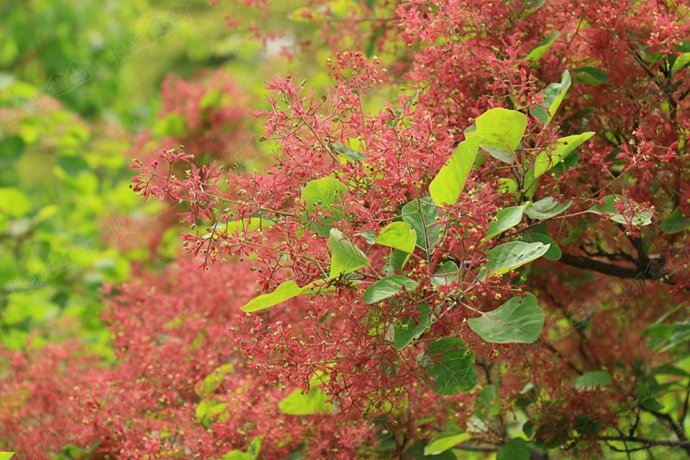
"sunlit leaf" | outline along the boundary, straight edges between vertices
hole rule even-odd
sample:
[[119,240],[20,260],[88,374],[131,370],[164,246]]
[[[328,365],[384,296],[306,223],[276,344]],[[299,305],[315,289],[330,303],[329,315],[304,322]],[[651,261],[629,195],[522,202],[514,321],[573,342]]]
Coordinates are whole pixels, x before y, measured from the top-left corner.
[[440,434],[431,440],[424,449],[424,455],[437,455],[454,447],[459,444],[471,439],[471,434],[457,430],[451,430]]
[[338,229],[331,228],[328,245],[330,249],[331,255],[330,279],[335,279],[342,275],[348,274],[365,267],[369,265],[368,257],[351,242],[344,238],[344,236]]
[[473,137],[462,142],[458,145],[453,154],[429,185],[429,190],[431,197],[436,204],[441,205],[455,205],[464,189],[466,182],[475,160],[478,149],[479,137]]
[[289,415],[302,415],[329,414],[333,413],[333,406],[328,397],[321,389],[312,387],[307,394],[298,389],[293,391],[279,403],[279,408],[281,413]]
[[381,245],[398,249],[407,253],[413,253],[417,239],[416,233],[408,223],[403,221],[404,222],[393,222],[389,224],[381,230],[375,240],[375,243]]
[[552,46],[560,35],[560,32],[554,30],[550,35],[532,49],[525,57],[525,61],[535,62],[541,59]]

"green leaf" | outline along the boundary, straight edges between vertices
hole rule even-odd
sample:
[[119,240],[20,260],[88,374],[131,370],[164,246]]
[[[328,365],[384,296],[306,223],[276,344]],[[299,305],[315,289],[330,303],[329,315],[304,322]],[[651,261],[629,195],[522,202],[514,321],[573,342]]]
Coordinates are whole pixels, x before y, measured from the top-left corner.
[[425,197],[420,200],[416,199],[403,206],[402,211],[402,219],[409,224],[416,233],[417,240],[416,244],[422,249],[429,254],[433,251],[433,247],[440,241],[441,227],[437,221],[438,219],[437,209],[430,197]]
[[517,191],[518,187],[516,181],[510,178],[500,178],[498,180],[499,184],[498,191],[505,194],[513,194]]
[[418,286],[417,282],[404,276],[398,275],[392,275],[375,283],[366,290],[363,296],[363,301],[368,304],[372,304],[391,297],[397,294],[404,288],[409,291],[413,291]]
[[531,107],[530,109],[530,113],[541,122],[543,126],[548,125],[551,121],[561,104],[567,92],[571,85],[571,78],[569,73],[566,69],[562,75],[560,83],[553,83],[547,86],[543,92],[543,105]]
[[457,430],[452,430],[440,434],[432,439],[426,446],[424,449],[424,455],[437,455],[454,447],[459,444],[471,439],[471,434]]
[[502,446],[498,451],[496,456],[496,460],[530,460],[530,448],[527,442],[521,438],[513,438]]
[[478,378],[475,365],[475,355],[462,340],[453,337],[439,338],[429,345],[421,360],[423,366],[434,383],[434,392],[445,395],[451,395],[470,390],[476,385]]
[[522,235],[522,240],[528,243],[538,242],[550,245],[548,251],[544,255],[545,258],[549,260],[556,261],[560,259],[562,255],[562,252],[556,241],[549,236],[545,234],[537,232],[530,232]]
[[455,205],[464,189],[467,179],[475,161],[478,150],[479,138],[474,137],[464,141],[459,144],[450,158],[429,185],[429,190],[431,197],[435,203],[441,206],[446,205]]
[[344,156],[346,158],[355,162],[358,162],[366,159],[366,156],[360,152],[354,150],[342,144],[336,143],[332,143],[331,148],[337,153]]
[[199,102],[199,108],[202,110],[221,106],[223,101],[223,93],[218,89],[212,89],[202,96]]
[[14,452],[0,452],[0,460],[10,460],[15,454]]
[[204,379],[201,383],[202,384],[195,387],[195,391],[202,399],[215,391],[225,379],[225,375],[234,372],[235,367],[231,364],[225,364],[217,368],[206,377]]
[[27,214],[31,209],[31,202],[28,196],[17,188],[0,188],[0,214],[4,213],[14,217],[18,217]]
[[274,223],[268,219],[252,217],[254,218],[244,219],[235,221],[225,222],[218,222],[213,227],[213,231],[208,233],[203,236],[203,239],[218,238],[218,234],[237,235],[252,232],[260,228],[267,228],[273,225]]
[[495,310],[485,313],[481,317],[468,319],[468,326],[483,339],[490,343],[532,343],[536,341],[541,333],[544,321],[544,313],[537,304],[537,300],[533,295],[528,293],[524,298],[513,297]]
[[188,132],[188,127],[186,117],[176,113],[172,113],[157,121],[153,128],[154,135],[158,138],[171,137],[181,138],[187,136]]
[[686,218],[681,214],[680,210],[677,209],[672,212],[670,216],[661,223],[661,229],[664,233],[669,234],[674,234],[679,233],[686,230],[690,227],[690,218]]
[[531,219],[538,220],[546,220],[554,217],[568,209],[572,205],[572,201],[568,201],[564,203],[559,203],[551,196],[530,204],[526,209],[525,212]]
[[532,62],[536,62],[543,57],[555,42],[558,37],[560,36],[560,32],[554,31],[545,39],[529,52],[525,58],[526,61]]
[[577,148],[593,136],[595,132],[586,132],[580,134],[563,137],[558,139],[551,150],[547,152],[542,152],[537,155],[535,159],[532,175],[534,180],[550,170],[556,165],[561,162]]
[[[317,222],[315,226],[318,233],[324,235],[328,235],[332,227],[332,223],[341,220],[345,214],[342,205],[342,197],[347,191],[347,187],[332,176],[322,178],[313,180],[308,182],[302,191],[301,198],[305,203],[307,212],[313,215],[318,215]],[[322,217],[319,213],[325,214]]]
[[338,229],[331,228],[328,245],[331,252],[331,265],[329,278],[334,279],[346,274],[348,274],[365,267],[369,265],[368,257],[351,242],[344,238],[344,236]]
[[574,384],[575,388],[580,389],[588,389],[607,386],[612,384],[612,380],[611,375],[605,371],[594,371],[585,373],[579,376],[575,379]]
[[227,404],[209,399],[203,399],[196,405],[195,416],[197,421],[207,428],[209,427],[214,420],[221,417],[226,414]]
[[392,222],[381,230],[375,241],[377,244],[398,249],[407,253],[411,253],[414,252],[417,239],[416,233],[408,223],[403,221],[404,222]]
[[20,158],[24,151],[26,146],[24,140],[20,137],[16,135],[11,135],[0,139],[0,165],[10,165],[16,162]]
[[[602,215],[615,222],[625,225],[645,226],[651,224],[652,212],[646,211],[634,211],[636,204],[631,201],[627,201],[620,195],[615,194],[604,197],[601,205],[596,205],[589,209],[592,213]],[[616,207],[618,203],[623,203],[626,209],[622,213]]]
[[601,85],[609,83],[609,78],[605,71],[594,67],[587,66],[573,69],[573,79],[575,82],[592,85]]
[[549,245],[543,244],[538,242],[532,243],[527,243],[518,241],[514,241],[492,248],[487,255],[488,261],[485,266],[490,274],[502,274],[531,262],[544,255],[549,250]]
[[515,151],[518,147],[524,134],[527,124],[527,117],[522,113],[518,111],[501,108],[496,108],[487,111],[477,118],[475,123],[476,129],[472,131],[466,130],[466,136],[468,139],[479,138],[479,147],[485,150],[492,156],[511,165],[515,162]]
[[390,259],[390,264],[395,270],[402,271],[410,257],[410,254],[396,249],[391,252]]
[[432,284],[436,286],[447,285],[458,280],[459,269],[456,263],[452,261],[447,261],[442,264],[434,274],[431,279]]
[[420,304],[417,309],[419,313],[416,319],[410,318],[405,318],[398,324],[393,327],[393,339],[394,345],[397,350],[401,350],[410,344],[425,332],[431,324],[432,320],[431,312],[428,305]]
[[546,2],[546,0],[522,0],[522,3],[525,8],[525,12],[527,16],[539,10]]
[[367,243],[371,245],[376,244],[376,233],[372,230],[368,230],[360,233],[358,234],[363,237]]
[[515,206],[506,208],[501,210],[497,213],[496,218],[490,225],[487,234],[482,241],[486,241],[518,225],[522,219],[523,213],[527,205],[522,205],[520,206]]
[[680,70],[686,67],[690,64],[690,53],[683,53],[676,57],[676,58],[671,69],[671,73],[674,74]]
[[292,298],[302,295],[314,294],[315,288],[324,283],[320,280],[313,282],[303,287],[299,287],[293,280],[287,280],[279,285],[273,292],[257,296],[244,305],[241,309],[248,313],[257,311],[272,307]]
[[234,450],[227,453],[221,457],[221,460],[255,460],[258,458],[261,448],[262,440],[264,436],[260,435],[252,439],[248,447],[246,452],[238,450]]
[[312,387],[307,394],[300,390],[295,390],[291,393],[279,403],[279,408],[281,413],[289,415],[302,415],[329,414],[333,413],[333,405],[328,401],[328,397],[324,392],[317,388]]
[[69,176],[74,177],[79,176],[82,172],[89,171],[90,168],[86,159],[79,155],[65,154],[59,156],[57,162],[57,166]]

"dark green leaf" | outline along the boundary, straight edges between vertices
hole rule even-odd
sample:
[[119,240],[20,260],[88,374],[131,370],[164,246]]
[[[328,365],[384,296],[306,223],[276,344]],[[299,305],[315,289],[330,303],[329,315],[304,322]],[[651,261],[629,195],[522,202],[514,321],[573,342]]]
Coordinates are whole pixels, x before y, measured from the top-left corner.
[[501,447],[498,451],[496,456],[496,460],[530,460],[530,448],[527,442],[521,438],[513,438]]
[[579,376],[575,379],[574,384],[575,388],[582,389],[587,389],[604,387],[610,385],[612,381],[611,375],[605,371],[594,371],[585,373]]
[[416,199],[403,206],[402,211],[402,219],[409,224],[416,233],[417,241],[417,245],[428,253],[432,253],[434,246],[440,241],[441,227],[438,222],[438,218],[437,209],[430,197],[425,197],[420,200]]
[[471,390],[476,384],[478,378],[475,365],[475,357],[473,353],[462,340],[452,337],[445,337],[437,340],[430,344],[422,358],[422,364],[426,369],[428,374],[434,383],[434,389],[437,393],[445,395],[452,395]]
[[403,319],[399,324],[394,326],[393,339],[394,345],[397,350],[401,350],[411,343],[425,332],[431,324],[431,311],[427,305],[422,304],[418,306],[419,314],[416,319],[408,318]]
[[0,139],[0,166],[13,164],[20,158],[25,149],[26,145],[21,137],[15,135],[11,135]]
[[661,223],[661,229],[664,233],[669,234],[674,234],[682,232],[690,228],[690,218],[686,218],[681,214],[680,210],[677,209],[672,212],[672,214]]

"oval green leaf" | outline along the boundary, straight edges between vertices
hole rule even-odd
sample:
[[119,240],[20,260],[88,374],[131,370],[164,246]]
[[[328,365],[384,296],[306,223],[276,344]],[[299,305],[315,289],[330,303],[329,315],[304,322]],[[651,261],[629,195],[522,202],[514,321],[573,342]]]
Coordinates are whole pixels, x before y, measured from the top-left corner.
[[338,229],[331,228],[328,245],[331,252],[331,265],[329,279],[335,279],[342,275],[348,274],[369,265],[368,257],[351,242],[344,238],[344,236]]
[[391,297],[397,294],[404,288],[409,291],[413,291],[418,286],[417,282],[404,276],[398,275],[392,275],[377,282],[368,288],[363,295],[363,301],[368,304],[372,304]]
[[375,239],[375,243],[385,246],[395,248],[407,253],[411,253],[414,252],[417,239],[416,233],[412,228],[408,222],[392,222],[381,230],[379,234]]
[[523,298],[513,297],[495,310],[485,313],[481,317],[468,319],[468,326],[486,342],[493,343],[532,343],[536,341],[541,333],[545,317],[543,312],[538,305],[536,297],[529,293]]
[[476,129],[472,131],[466,131],[466,136],[469,140],[477,136],[479,139],[479,147],[487,151],[491,156],[509,164],[513,164],[515,160],[515,151],[518,147],[524,134],[527,124],[527,117],[522,113],[518,111],[501,108],[494,108],[479,116],[475,121]]
[[497,213],[496,218],[490,225],[487,234],[483,240],[486,241],[518,225],[522,219],[523,213],[527,205],[522,205],[520,206],[515,206],[506,208],[501,210]]
[[427,373],[434,383],[434,392],[445,395],[452,395],[471,390],[476,384],[478,378],[475,365],[475,355],[462,340],[452,337],[446,337],[437,340],[429,345],[422,359],[422,364],[426,369]]
[[564,203],[559,203],[551,196],[530,204],[525,210],[525,214],[532,219],[537,220],[546,220],[554,217],[568,209],[572,205],[572,201],[568,201]]
[[438,216],[436,206],[430,197],[425,197],[421,199],[416,199],[404,205],[402,209],[402,219],[410,225],[415,232],[417,240],[415,244],[428,253],[432,253],[435,245],[440,241],[441,227],[438,222]]
[[490,274],[503,274],[509,271],[531,262],[544,255],[549,249],[549,245],[537,242],[533,243],[527,243],[518,241],[514,241],[496,247],[490,250],[487,255],[488,261],[485,266]]

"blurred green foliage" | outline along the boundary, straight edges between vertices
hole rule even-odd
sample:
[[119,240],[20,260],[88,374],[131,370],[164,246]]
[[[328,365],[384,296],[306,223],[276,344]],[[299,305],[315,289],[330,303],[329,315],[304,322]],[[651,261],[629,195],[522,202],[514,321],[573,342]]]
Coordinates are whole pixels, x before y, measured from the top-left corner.
[[[171,73],[188,79],[223,67],[256,108],[268,108],[264,83],[278,73],[291,73],[299,65],[299,73],[310,78],[311,87],[320,88],[328,79],[317,61],[308,66],[279,57],[280,45],[293,46],[297,34],[314,32],[316,25],[287,19],[300,2],[285,1],[282,12],[265,18],[256,10],[221,1],[218,6],[210,6],[207,1],[135,0],[98,2],[93,0],[8,0],[0,3],[0,125],[0,344],[16,349],[77,337],[104,357],[112,356],[108,334],[100,321],[102,285],[126,281],[135,265],[151,262],[142,237],[163,205],[143,202],[128,189],[131,178],[130,158],[144,153],[132,152],[136,133],[150,133],[154,144],[171,133],[160,132],[163,120],[156,119],[161,101],[160,84]],[[224,14],[244,24],[260,21],[265,29],[285,35],[265,48],[244,28],[228,29]],[[175,257],[179,232],[172,229],[163,235],[162,254]],[[323,63],[329,55],[327,48],[317,47],[312,52]],[[268,141],[259,147],[265,151],[278,147]],[[124,238],[127,251],[113,243]],[[251,128],[258,139],[260,127]]]

